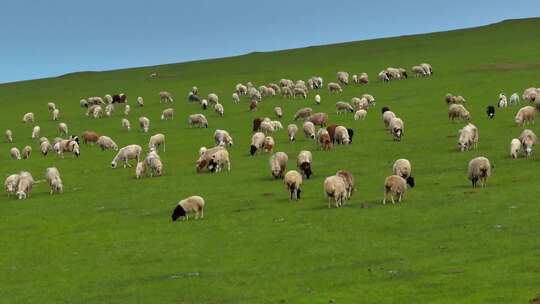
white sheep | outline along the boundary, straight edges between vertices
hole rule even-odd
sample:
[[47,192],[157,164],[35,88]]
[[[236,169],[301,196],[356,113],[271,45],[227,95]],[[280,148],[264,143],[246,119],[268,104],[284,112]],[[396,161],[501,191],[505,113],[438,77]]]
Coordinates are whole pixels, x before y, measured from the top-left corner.
[[144,105],[144,101],[143,97],[139,96],[138,98],[137,96],[137,104],[139,107],[143,107]]
[[161,159],[155,150],[152,148],[150,152],[148,154],[144,161],[145,165],[145,169],[146,168],[150,169],[150,174],[152,178],[155,174],[157,176],[161,176],[163,172],[163,165]]
[[34,113],[30,112],[25,114],[24,114],[22,119],[23,123],[34,123],[35,119]]
[[275,107],[274,110],[275,115],[280,119],[283,117],[283,111],[281,107]]
[[33,186],[35,182],[32,176],[29,172],[22,171],[19,175],[19,179],[17,187],[17,191],[16,194],[19,200],[25,199],[30,196],[31,191]]
[[149,130],[150,124],[150,120],[146,117],[142,116],[144,117],[139,117],[139,125],[142,132],[147,133]]
[[236,92],[235,91],[232,95],[232,99],[233,103],[237,104],[240,103],[240,98],[238,93]]
[[275,178],[282,178],[287,166],[288,158],[287,154],[283,152],[275,152],[270,158],[269,163],[272,175]]
[[300,171],[301,171],[303,176],[306,176],[307,179],[311,178],[310,177],[313,173],[311,168],[312,160],[312,154],[311,152],[306,150],[301,150],[303,151],[300,151],[297,157],[297,166]]
[[13,174],[9,176],[8,176],[5,181],[4,183],[5,189],[8,195],[8,197],[12,195],[16,194],[19,181],[19,174]]
[[46,180],[51,188],[50,194],[59,193],[63,193],[63,184],[58,169],[55,167],[50,167],[46,169],[46,175],[45,173]]
[[190,127],[196,127],[194,126],[201,128],[208,128],[208,122],[206,118],[203,114],[193,114],[188,117],[188,123]]
[[62,122],[58,124],[58,129],[60,136],[64,136],[68,135],[69,131],[67,124],[66,124]]
[[339,114],[346,112],[354,112],[354,111],[353,107],[349,103],[341,101],[337,101],[335,106],[336,108],[336,113]]
[[507,98],[505,94],[504,93],[500,93],[499,96],[498,107],[502,108],[506,108],[508,105]]
[[54,102],[48,102],[47,107],[48,107],[48,111],[51,112],[55,110],[56,108],[56,106]]
[[268,134],[274,133],[275,131],[274,125],[272,124],[271,120],[267,119],[265,119],[261,122],[260,127],[260,129],[263,133]]
[[410,161],[406,159],[399,159],[394,162],[392,169],[394,175],[397,175],[405,179],[407,184],[412,188],[415,184],[414,178],[412,175],[412,167]]
[[415,77],[422,76],[422,77],[425,76],[429,75],[427,73],[422,66],[413,66],[411,69],[411,70],[415,76]]
[[150,137],[148,147],[149,145],[149,149],[155,149],[157,150],[161,145],[163,148],[163,152],[165,152],[165,135],[160,133],[159,133]]
[[60,116],[60,112],[59,109],[54,109],[52,112],[52,120],[55,121],[59,120]]
[[344,85],[348,85],[349,81],[349,73],[342,71],[338,72],[337,73],[337,79],[340,83]]
[[390,80],[388,75],[386,71],[384,70],[382,71],[378,74],[378,77],[379,81],[384,82],[388,82]]
[[526,106],[521,108],[518,112],[515,117],[515,123],[522,127],[528,124],[534,124],[535,119],[536,115],[536,110],[534,107],[530,106]]
[[266,136],[264,133],[260,132],[257,132],[253,134],[250,147],[250,153],[253,157],[258,150],[259,152],[262,147]]
[[298,126],[297,128],[296,124],[289,124],[287,129],[288,131],[288,135],[290,143],[291,142],[295,142],[296,136],[297,131],[298,133]]
[[40,150],[43,156],[45,156],[49,153],[48,152],[52,150],[52,147],[49,141],[47,139],[46,141],[42,141],[40,144]]
[[221,117],[225,116],[224,115],[224,108],[222,104],[218,103],[217,102],[214,106],[214,112]]
[[106,94],[104,97],[105,102],[108,104],[112,104],[113,102],[113,98],[110,94]]
[[341,92],[343,91],[341,87],[338,83],[335,83],[331,82],[330,84],[329,82],[327,86],[330,93]]
[[219,145],[223,146],[227,145],[232,146],[233,144],[233,140],[229,133],[225,130],[223,130],[217,129],[214,134],[214,138],[216,145],[220,146]]
[[348,196],[344,179],[338,176],[334,175],[333,176],[327,177],[324,182],[324,189],[326,196],[328,199],[328,208],[331,208],[331,199],[333,198],[335,202],[335,207],[338,208],[342,206],[346,200]]
[[107,117],[111,117],[115,110],[115,108],[114,104],[107,104],[105,108],[105,113]]
[[477,127],[470,123],[467,125],[459,131],[459,135],[458,142],[460,150],[460,151],[464,152],[463,151],[471,149],[471,147],[477,148],[479,138],[478,131]]
[[510,154],[511,158],[515,159],[518,158],[518,155],[522,147],[522,144],[520,140],[516,138],[515,138],[511,140],[510,147]]
[[98,118],[102,117],[103,113],[103,108],[101,106],[97,106],[93,109],[92,113],[92,117],[95,119],[99,119]]
[[321,96],[319,94],[315,95],[315,99],[314,97],[315,103],[316,105],[320,105],[321,103]]
[[510,105],[516,105],[520,102],[520,98],[518,94],[519,93],[513,93],[510,98]]
[[11,130],[9,129],[8,128],[5,132],[5,138],[6,142],[11,143],[13,142],[13,134]]
[[111,150],[118,151],[118,146],[110,137],[106,136],[100,136],[96,142],[97,144],[102,150],[103,151],[107,150]]
[[180,201],[173,211],[172,217],[172,221],[176,221],[179,218],[183,218],[188,221],[188,214],[194,212],[195,214],[195,219],[202,219],[204,216],[204,210],[205,202],[203,198],[199,196],[191,196],[187,198]]
[[137,163],[135,173],[136,171],[136,179],[139,179],[143,177],[146,173],[146,162],[144,161],[142,161]]
[[210,93],[207,98],[209,103],[212,104],[217,104],[219,103],[219,99],[218,95],[214,93]]
[[394,112],[390,111],[385,111],[382,116],[383,117],[383,121],[386,129],[388,129],[390,125],[390,122],[397,117]]
[[534,145],[538,144],[538,139],[534,132],[532,130],[526,129],[524,130],[523,130],[519,137],[520,142],[522,143],[523,148],[525,151],[527,157],[530,157],[533,151]]
[[131,109],[129,105],[127,103],[124,108],[124,116],[128,116],[130,112]]
[[346,128],[342,126],[337,126],[335,129],[334,135],[334,139],[336,143],[346,145],[350,144],[350,140],[349,135],[347,128]]
[[301,191],[300,187],[303,181],[302,176],[300,173],[295,170],[290,170],[285,174],[284,179],[284,183],[286,187],[290,194],[290,200],[296,199],[294,200],[296,200],[300,199],[300,195]]
[[129,164],[129,160],[134,159],[136,159],[138,163],[140,161],[140,157],[142,150],[141,146],[134,144],[123,147],[119,150],[117,154],[114,158],[111,163],[111,166],[113,169],[117,167],[119,161],[124,163],[124,168],[132,166]]
[[384,192],[383,205],[386,205],[386,200],[389,194],[393,205],[395,203],[394,199],[397,195],[398,202],[401,202],[407,188],[405,179],[398,175],[391,175],[386,178],[384,184]]
[[209,168],[211,172],[221,172],[224,167],[226,166],[228,171],[232,170],[231,169],[231,164],[228,151],[225,149],[220,149],[211,155],[211,159],[208,168]]
[[28,145],[24,147],[22,151],[22,159],[29,159],[32,151],[32,148]]
[[32,139],[36,139],[40,137],[40,126],[34,126],[31,136]]
[[400,141],[403,135],[404,131],[404,125],[403,121],[399,118],[393,118],[390,122],[389,126],[390,132],[393,137],[394,141]]
[[355,120],[363,120],[365,119],[367,115],[367,111],[363,109],[359,109],[361,110],[356,111],[354,117]]
[[168,108],[164,110],[163,109],[161,116],[161,120],[173,120],[174,114],[174,109],[172,108]]
[[485,187],[487,182],[488,177],[490,177],[491,173],[491,169],[492,167],[489,160],[484,157],[476,157],[469,162],[468,169],[468,179],[471,180],[473,187],[476,187],[479,180],[481,183],[482,187]]
[[77,142],[73,140],[62,140],[57,143],[55,143],[55,147],[58,143],[58,147],[55,149],[54,145],[53,148],[61,158],[64,158],[64,152],[68,152],[73,153],[73,156],[78,158],[80,155],[80,148]]
[[122,118],[121,122],[122,126],[122,128],[127,129],[125,130],[130,131],[130,129],[131,129],[129,120],[125,118]]
[[160,93],[159,91],[160,103],[173,103],[174,101],[172,97],[171,93],[170,93],[166,91],[161,91]]
[[312,122],[308,121],[305,121],[303,125],[303,131],[306,138],[315,139],[315,126]]

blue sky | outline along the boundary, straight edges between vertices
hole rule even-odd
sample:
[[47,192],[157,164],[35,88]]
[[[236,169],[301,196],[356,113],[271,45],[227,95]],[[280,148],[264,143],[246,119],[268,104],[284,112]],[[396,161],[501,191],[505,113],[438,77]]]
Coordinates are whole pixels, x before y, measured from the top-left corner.
[[267,51],[392,36],[439,31],[482,25],[508,19],[540,16],[540,5],[535,1],[476,1],[466,0],[440,1],[436,0],[428,1],[387,0],[383,1],[314,1],[203,0],[151,1],[135,0],[129,1],[103,0],[0,0],[0,83],[61,75],[70,72],[90,70],[105,70],[179,62],[236,55],[256,51]]

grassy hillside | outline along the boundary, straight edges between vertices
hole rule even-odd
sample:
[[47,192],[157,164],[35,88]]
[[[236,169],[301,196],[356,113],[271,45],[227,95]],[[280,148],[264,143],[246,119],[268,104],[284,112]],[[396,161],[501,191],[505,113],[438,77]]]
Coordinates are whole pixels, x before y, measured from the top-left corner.
[[[459,303],[524,303],[540,291],[540,242],[538,231],[539,204],[535,185],[540,173],[538,158],[511,160],[508,155],[509,142],[522,131],[512,122],[518,106],[498,111],[494,120],[488,120],[484,112],[486,104],[495,104],[500,91],[521,93],[527,87],[540,86],[540,40],[536,39],[540,19],[510,21],[472,29],[247,55],[230,58],[116,71],[77,73],[54,78],[0,85],[1,132],[8,128],[14,131],[15,143],[0,142],[0,165],[2,177],[25,169],[41,180],[47,167],[58,166],[66,187],[64,195],[50,196],[46,184],[36,185],[31,197],[23,202],[4,196],[0,197],[0,297],[3,303],[330,303]],[[252,118],[273,115],[272,109],[279,104],[285,110],[284,125],[289,124],[296,109],[306,106],[330,113],[330,121],[355,128],[354,143],[325,152],[299,134],[299,141],[289,144],[285,129],[275,134],[276,150],[288,153],[290,170],[295,167],[296,154],[304,148],[314,152],[314,176],[303,184],[303,199],[291,204],[281,181],[271,179],[267,155],[249,157]],[[97,147],[83,146],[80,159],[40,156],[38,143],[29,139],[33,125],[21,123],[23,113],[33,111],[45,137],[57,137],[56,122],[51,121],[45,103],[55,100],[73,135],[89,129],[114,138],[120,146],[137,143],[146,148],[149,136],[135,128],[138,116],[147,115],[152,121],[150,134],[161,132],[167,135],[167,151],[161,154],[166,170],[163,177],[135,180],[134,169],[110,169],[113,152],[101,152]],[[307,101],[272,98],[264,100],[255,114],[248,111],[247,99],[235,106],[230,99],[235,83],[251,81],[257,85],[285,78],[303,79],[320,74],[328,84],[339,70],[370,73],[371,84],[362,87],[350,85],[340,95],[329,95],[326,89],[320,91],[322,105],[314,106],[312,91]],[[219,174],[195,174],[194,164],[200,146],[212,146],[215,128],[228,129],[236,143],[230,150],[233,171]],[[133,107],[129,119],[135,129],[129,133],[120,129],[121,107],[112,118],[88,119],[79,105],[80,98],[125,91]],[[443,96],[448,92],[463,95],[481,136],[478,150],[457,152],[457,133],[464,123],[449,123]],[[399,205],[382,205],[383,182],[397,158],[410,158],[417,184]],[[350,170],[357,178],[357,191],[343,209],[328,209],[322,186],[324,179],[340,169]],[[224,119],[207,110],[209,129],[188,129],[185,117],[201,111],[198,105],[186,103],[185,97],[192,85],[197,85],[204,96],[212,92],[218,93],[225,107]],[[430,62],[436,75],[423,79],[415,78],[383,84],[376,81],[377,72],[388,66],[410,67],[421,62]],[[204,220],[172,223],[169,216],[178,200],[193,194],[203,195],[207,203]],[[373,94],[378,101],[365,121],[354,121],[351,115],[335,115],[334,102],[367,93]],[[473,189],[465,176],[469,160],[483,154],[496,166],[486,189]],[[406,122],[405,138],[398,144],[385,132],[379,109],[386,104]],[[175,94],[175,120],[162,122],[158,117],[165,106],[159,104],[158,91],[167,90]],[[13,146],[21,148],[30,143],[35,151],[30,160],[11,161],[8,151]],[[136,96],[144,96],[146,105],[143,109],[133,106]],[[158,71],[160,78],[148,82],[147,78],[151,71]],[[531,128],[539,134],[538,124]]]

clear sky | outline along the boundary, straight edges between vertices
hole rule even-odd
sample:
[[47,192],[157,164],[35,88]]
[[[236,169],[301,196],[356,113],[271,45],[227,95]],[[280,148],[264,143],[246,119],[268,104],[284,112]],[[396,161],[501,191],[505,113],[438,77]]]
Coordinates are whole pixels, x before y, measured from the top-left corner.
[[540,16],[539,0],[489,1],[462,0],[442,1],[386,0],[382,1],[344,0],[324,1],[314,0],[264,1],[250,0],[178,0],[174,1],[124,0],[0,0],[0,83],[53,76],[76,71],[117,69],[237,55],[255,51],[269,51],[307,46],[455,29],[483,25],[509,19]]

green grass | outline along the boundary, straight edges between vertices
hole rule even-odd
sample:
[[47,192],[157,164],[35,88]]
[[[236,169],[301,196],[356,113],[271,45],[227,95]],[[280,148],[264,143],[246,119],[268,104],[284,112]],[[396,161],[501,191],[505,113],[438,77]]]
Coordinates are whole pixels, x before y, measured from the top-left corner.
[[[540,240],[538,236],[538,159],[508,159],[509,142],[522,131],[512,122],[518,106],[498,111],[494,120],[488,120],[484,112],[486,104],[495,104],[499,91],[520,93],[529,86],[539,86],[540,40],[536,40],[540,19],[510,21],[472,29],[247,55],[230,58],[106,72],[84,72],[53,78],[0,85],[1,130],[13,129],[15,144],[0,143],[0,166],[3,177],[25,169],[41,180],[47,166],[58,166],[64,180],[65,194],[51,197],[45,184],[36,185],[30,199],[22,201],[0,197],[0,297],[2,303],[327,303],[332,299],[339,303],[525,303],[540,291]],[[271,179],[267,155],[249,157],[251,120],[257,116],[273,116],[272,109],[279,104],[286,111],[282,122],[286,126],[298,108],[308,106],[330,113],[330,121],[355,128],[354,144],[324,152],[301,135],[295,144],[288,143],[285,129],[275,134],[276,150],[289,154],[289,168],[294,168],[297,153],[304,148],[314,151],[314,177],[303,184],[303,198],[297,203],[290,203],[281,181]],[[166,169],[163,177],[134,180],[134,169],[110,169],[113,152],[102,152],[96,147],[83,146],[80,159],[40,156],[38,143],[29,139],[33,126],[20,123],[23,113],[33,111],[45,137],[57,137],[56,123],[50,120],[45,103],[55,101],[72,134],[90,130],[113,137],[120,146],[137,143],[146,148],[149,135],[135,129],[138,116],[147,115],[152,121],[150,134],[161,132],[167,135],[167,152],[161,154]],[[247,101],[235,106],[229,98],[236,83],[251,81],[257,85],[285,78],[302,79],[321,74],[327,84],[339,69],[353,73],[368,72],[372,82],[366,86],[348,86],[341,95],[331,95],[321,89],[322,106],[313,106],[313,92],[307,101],[274,98],[263,100],[257,113],[248,112]],[[133,105],[137,95],[145,97],[145,108],[132,107],[130,117],[134,130],[128,133],[120,129],[120,108],[112,119],[89,120],[77,103],[82,97],[125,91]],[[236,142],[230,150],[233,171],[219,174],[196,174],[194,164],[200,146],[213,146],[212,134],[216,128],[228,129]],[[464,124],[448,122],[444,96],[447,92],[464,95],[480,134],[479,150],[461,153],[457,151],[457,132]],[[410,158],[417,184],[402,204],[382,206],[383,182],[396,158]],[[341,169],[351,170],[357,180],[357,192],[343,209],[328,209],[322,186],[324,178]],[[188,129],[185,117],[202,110],[184,100],[192,85],[197,85],[204,96],[215,91],[226,108],[223,119],[208,110],[210,129]],[[421,62],[430,62],[436,74],[427,80],[414,78],[383,84],[376,82],[376,74],[386,66],[410,67]],[[378,101],[364,122],[353,121],[352,115],[335,115],[334,103],[365,93],[373,94]],[[205,220],[171,223],[170,214],[179,199],[196,194],[203,196],[206,201]],[[487,156],[496,167],[486,189],[473,189],[466,177],[468,160],[480,155]],[[379,110],[386,104],[406,122],[404,141],[395,144],[384,130]],[[157,92],[167,90],[175,95],[175,121],[160,122],[161,109]],[[35,151],[30,160],[16,161],[9,159],[9,147],[31,144]],[[161,74],[157,80],[146,80],[152,70]]]

